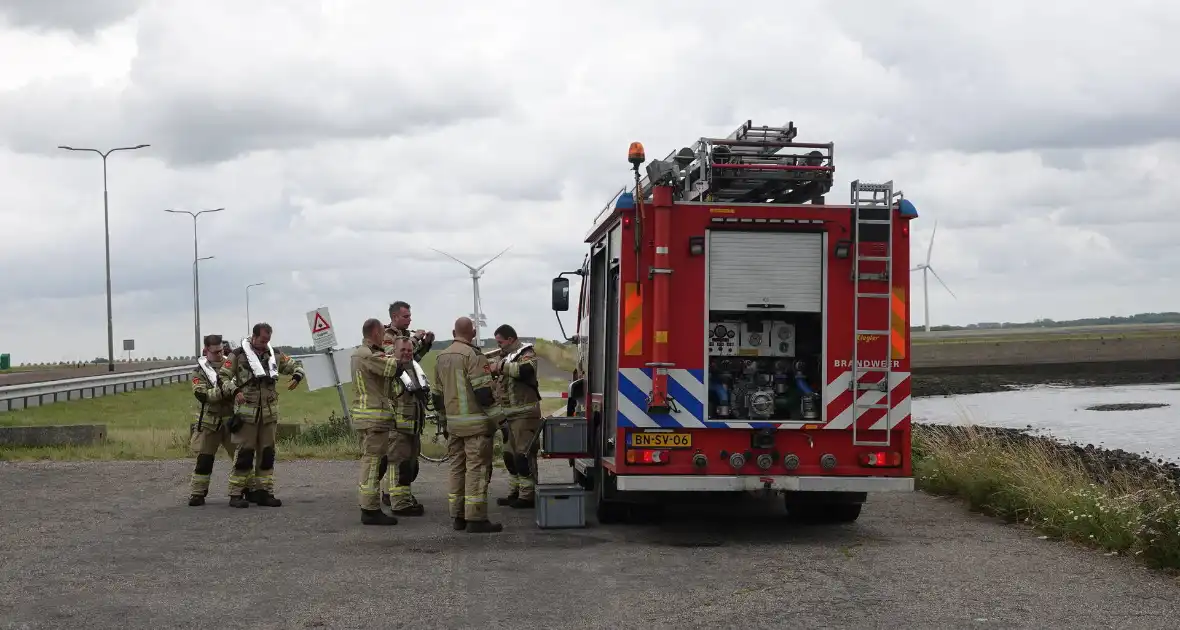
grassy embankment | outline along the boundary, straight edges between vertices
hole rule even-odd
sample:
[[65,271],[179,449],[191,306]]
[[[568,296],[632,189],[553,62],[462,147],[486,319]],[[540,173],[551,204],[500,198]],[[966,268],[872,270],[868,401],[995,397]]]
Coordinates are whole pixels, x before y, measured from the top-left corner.
[[1139,327],[1110,326],[1108,330],[1033,329],[1006,331],[989,331],[985,333],[957,332],[928,336],[918,333],[912,335],[911,344],[917,346],[976,344],[996,344],[1038,342],[1090,341],[1123,339],[1127,340],[1150,339],[1180,339],[1180,330],[1174,328],[1146,329]]
[[1015,522],[1030,525],[1047,536],[1124,555],[1132,555],[1153,568],[1180,570],[1180,493],[1174,480],[1162,470],[1145,470],[1145,465],[1126,470],[1112,470],[1111,462],[1097,454],[1082,453],[1041,438],[1019,437],[974,427],[957,428],[914,426],[915,477],[919,488],[929,493],[962,498],[971,509]]
[[[0,426],[30,425],[105,424],[109,432],[104,443],[83,446],[22,448],[18,447],[0,447],[0,460],[131,460],[184,458],[192,456],[188,446],[189,429],[198,407],[187,381],[179,384],[92,399],[63,402],[31,409],[0,413]],[[286,390],[287,378],[280,381],[279,408],[281,423],[301,425],[297,435],[280,440],[279,450],[282,458],[357,458],[357,437],[342,419],[338,395],[333,387],[310,392],[304,387],[291,391]],[[572,369],[574,349],[539,342],[538,353],[564,371]],[[568,384],[564,379],[543,379],[540,384],[541,391],[564,391]],[[432,444],[435,428],[431,423],[424,432],[424,450],[440,453],[443,444]],[[548,414],[565,407],[565,399],[543,399],[542,410]],[[433,351],[421,362],[428,374],[434,369]],[[345,395],[351,403],[351,385],[345,385]]]

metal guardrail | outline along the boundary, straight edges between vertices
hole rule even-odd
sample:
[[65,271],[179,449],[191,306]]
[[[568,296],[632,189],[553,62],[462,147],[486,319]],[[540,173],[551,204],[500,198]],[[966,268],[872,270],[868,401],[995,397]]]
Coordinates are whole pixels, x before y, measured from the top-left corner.
[[[88,377],[82,377],[4,386],[0,386],[0,413],[51,404],[64,401],[87,399],[120,393],[129,392],[181,382],[187,379],[195,366],[191,364],[134,372],[115,373]],[[565,398],[565,392],[542,392],[542,398]],[[292,355],[296,359],[304,359],[313,355]]]
[[0,386],[0,413],[27,408],[42,406],[58,402],[93,398],[176,383],[185,380],[194,368],[193,364],[133,372],[114,373],[95,376],[61,379],[42,382]]

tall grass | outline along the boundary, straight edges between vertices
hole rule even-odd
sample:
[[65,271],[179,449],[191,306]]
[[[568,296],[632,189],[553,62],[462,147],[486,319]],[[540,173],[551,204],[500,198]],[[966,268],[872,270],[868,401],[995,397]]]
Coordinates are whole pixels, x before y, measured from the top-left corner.
[[[192,392],[187,384],[178,384],[134,393],[125,393],[100,398],[67,402],[0,415],[9,424],[74,424],[80,422],[107,423],[107,439],[95,444],[76,446],[33,447],[0,446],[0,461],[56,460],[65,461],[178,459],[192,457],[189,425],[193,419],[188,408]],[[359,456],[359,437],[340,412],[339,403],[332,389],[313,392],[282,392],[280,405],[281,423],[299,425],[297,434],[278,439],[279,458],[286,459],[353,459]],[[445,442],[434,442],[434,425],[427,425],[423,438],[423,450],[429,456],[437,456],[445,452]],[[546,413],[552,413],[566,406],[563,399],[544,399],[541,408]],[[497,437],[496,456],[499,462],[500,443]]]
[[1107,466],[1106,462],[1087,461],[1087,456],[1047,439],[986,430],[976,427],[933,427],[914,424],[915,477],[919,488],[930,493],[964,498],[972,509],[1008,520],[1032,525],[1046,535],[1123,554],[1133,554],[1152,568],[1180,569],[1180,493],[1174,480],[1162,470],[1155,472],[1109,470],[1099,482],[1093,471]]
[[543,339],[537,339],[534,345],[534,349],[539,356],[554,364],[556,367],[564,372],[571,372],[576,368],[577,352],[577,347]]

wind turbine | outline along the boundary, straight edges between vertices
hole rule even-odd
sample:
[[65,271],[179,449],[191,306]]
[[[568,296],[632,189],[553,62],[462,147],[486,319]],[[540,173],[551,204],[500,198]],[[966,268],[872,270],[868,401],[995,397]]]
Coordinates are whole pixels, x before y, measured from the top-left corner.
[[938,275],[931,265],[931,255],[934,238],[937,228],[937,220],[935,220],[929,244],[925,263],[919,264],[910,271],[922,271],[924,299],[925,321],[925,332],[931,332],[929,305],[928,282],[928,272],[934,275],[937,280],[948,292],[951,296],[957,300],[958,299],[945,283]]
[[473,282],[473,312],[470,316],[475,326],[475,337],[474,342],[476,346],[482,348],[482,340],[480,334],[480,327],[486,325],[485,317],[482,311],[482,306],[479,288],[479,279],[483,274],[483,270],[492,262],[498,258],[511,248],[510,246],[478,267],[474,267],[450,254],[434,248],[432,250],[456,261],[468,268]]

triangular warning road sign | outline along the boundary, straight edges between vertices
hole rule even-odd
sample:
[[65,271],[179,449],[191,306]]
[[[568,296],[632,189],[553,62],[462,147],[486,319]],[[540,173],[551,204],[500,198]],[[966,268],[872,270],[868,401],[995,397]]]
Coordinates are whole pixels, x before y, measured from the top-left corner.
[[314,317],[312,329],[312,333],[317,333],[324,332],[330,329],[330,326],[322,316],[322,315],[317,312]]

